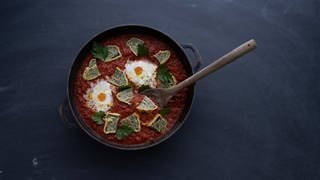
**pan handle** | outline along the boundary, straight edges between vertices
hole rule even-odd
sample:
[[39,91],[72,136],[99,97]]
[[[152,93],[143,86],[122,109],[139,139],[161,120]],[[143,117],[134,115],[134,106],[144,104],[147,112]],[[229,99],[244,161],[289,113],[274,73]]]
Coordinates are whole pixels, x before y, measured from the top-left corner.
[[202,64],[203,64],[203,61],[198,49],[192,44],[190,43],[185,43],[180,45],[185,49],[189,49],[191,50],[196,61],[196,63],[193,68],[195,72],[197,72]]
[[74,128],[78,127],[76,123],[74,122],[73,117],[70,117],[72,113],[71,113],[67,98],[65,98],[65,100],[59,105],[58,110],[59,115],[62,122],[69,128]]

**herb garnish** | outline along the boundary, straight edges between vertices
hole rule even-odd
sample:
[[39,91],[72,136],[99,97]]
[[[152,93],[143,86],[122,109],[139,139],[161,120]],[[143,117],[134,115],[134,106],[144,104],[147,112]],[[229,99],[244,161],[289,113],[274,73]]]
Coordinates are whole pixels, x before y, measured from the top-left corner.
[[139,92],[141,92],[145,90],[150,89],[150,86],[148,85],[141,85],[143,86],[139,87]]
[[160,86],[163,88],[167,88],[173,85],[174,83],[174,81],[170,73],[166,64],[163,64],[159,66],[158,71],[158,76],[157,76],[160,82]]
[[165,108],[160,109],[160,113],[163,117],[164,116],[170,113],[171,111],[172,110],[168,107],[163,107]]
[[137,46],[137,50],[138,50],[137,56],[145,56],[149,54],[149,49],[142,44],[138,44]]
[[122,85],[124,86],[120,86],[118,89],[119,92],[130,88],[132,87],[129,85]]
[[117,139],[121,140],[122,139],[126,137],[135,131],[134,130],[134,129],[126,125],[123,125],[117,129],[116,134]]
[[93,42],[93,47],[92,51],[91,51],[94,57],[101,60],[105,60],[108,56],[108,47],[96,42]]
[[104,123],[103,118],[105,116],[105,112],[101,111],[97,112],[95,112],[91,117],[91,118],[96,124],[101,125]]

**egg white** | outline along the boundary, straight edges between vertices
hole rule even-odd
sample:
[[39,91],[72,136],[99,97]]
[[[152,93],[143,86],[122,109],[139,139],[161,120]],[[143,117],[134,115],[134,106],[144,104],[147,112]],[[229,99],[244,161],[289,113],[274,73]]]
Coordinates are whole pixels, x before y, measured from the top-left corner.
[[[129,80],[135,84],[136,86],[140,87],[143,85],[147,85],[151,87],[156,87],[156,73],[157,65],[154,64],[150,62],[147,61],[149,60],[144,60],[130,61],[129,59],[125,65],[125,72]],[[142,68],[142,72],[141,74],[137,74],[135,71],[135,67],[136,68],[138,67]]]
[[[112,107],[113,103],[112,91],[111,86],[108,82],[104,80],[100,80],[95,83],[90,83],[91,87],[89,88],[84,96],[84,97],[87,101],[87,106],[93,110],[97,112],[99,111],[103,111],[106,112]],[[105,98],[99,98],[99,95],[101,95]]]

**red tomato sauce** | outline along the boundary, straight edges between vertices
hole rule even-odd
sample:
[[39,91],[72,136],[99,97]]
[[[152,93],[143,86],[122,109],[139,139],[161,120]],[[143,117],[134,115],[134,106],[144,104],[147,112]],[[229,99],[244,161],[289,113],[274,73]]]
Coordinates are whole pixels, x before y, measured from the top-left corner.
[[[143,97],[142,95],[138,94],[138,88],[133,85],[134,93],[134,97],[131,101],[131,105],[126,104],[117,100],[116,95],[117,92],[113,92],[113,105],[109,111],[111,112],[120,114],[120,120],[130,115],[135,112],[139,115],[141,123],[141,131],[133,133],[121,140],[118,140],[114,134],[105,134],[103,131],[104,125],[97,125],[91,118],[94,111],[87,107],[85,98],[84,97],[88,88],[90,88],[90,83],[94,83],[101,79],[105,79],[105,75],[111,77],[117,67],[123,70],[128,59],[129,60],[147,59],[158,66],[161,64],[152,56],[160,50],[169,50],[172,54],[166,63],[170,72],[175,76],[177,83],[187,78],[187,73],[179,58],[172,48],[162,41],[150,36],[137,34],[127,34],[114,37],[111,37],[102,42],[105,45],[116,45],[119,47],[122,57],[110,62],[105,62],[98,60],[97,61],[98,68],[101,74],[98,78],[90,81],[84,80],[82,76],[85,68],[87,67],[89,62],[94,56],[90,53],[86,56],[76,77],[75,86],[76,106],[86,124],[99,136],[110,142],[117,144],[131,145],[136,144],[143,144],[152,142],[168,133],[179,118],[184,108],[187,95],[187,90],[185,89],[175,95],[169,102],[167,106],[170,108],[171,112],[163,117],[167,120],[167,126],[165,132],[161,133],[144,125],[146,123],[151,121],[159,111],[159,108],[151,112],[141,112],[135,109],[138,104],[139,104]],[[136,37],[144,41],[144,46],[149,49],[149,55],[145,57],[138,57],[134,55],[126,44],[126,43],[131,37]]]

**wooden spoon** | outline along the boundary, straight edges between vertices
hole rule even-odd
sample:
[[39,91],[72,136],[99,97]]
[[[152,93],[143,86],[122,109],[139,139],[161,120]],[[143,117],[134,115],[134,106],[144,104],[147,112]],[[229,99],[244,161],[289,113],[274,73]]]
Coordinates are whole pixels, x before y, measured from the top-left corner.
[[172,86],[169,88],[160,88],[148,89],[141,92],[141,93],[145,95],[150,96],[150,95],[155,97],[159,103],[161,107],[164,107],[168,102],[177,92],[186,87],[193,84],[194,83],[198,80],[212,73],[242,56],[256,48],[256,44],[255,40],[251,39],[231,51],[218,59],[209,65],[199,71],[193,75],[176,85]]

